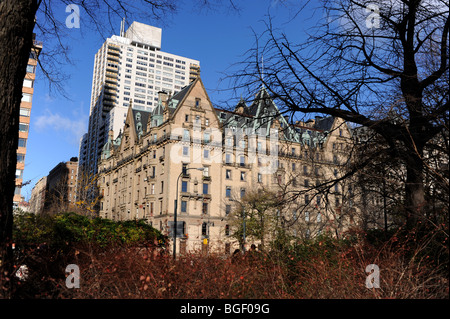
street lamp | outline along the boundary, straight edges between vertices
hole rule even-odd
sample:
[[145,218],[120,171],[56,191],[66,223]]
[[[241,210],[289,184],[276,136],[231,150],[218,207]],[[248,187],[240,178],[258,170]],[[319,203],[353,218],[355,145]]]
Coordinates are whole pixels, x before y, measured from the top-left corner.
[[179,180],[181,176],[191,169],[195,169],[200,171],[204,171],[204,168],[187,168],[182,170],[177,179],[176,196],[175,195],[174,206],[174,217],[173,236],[173,258],[175,261],[176,257],[176,244],[177,226],[177,210],[178,196],[178,192]]

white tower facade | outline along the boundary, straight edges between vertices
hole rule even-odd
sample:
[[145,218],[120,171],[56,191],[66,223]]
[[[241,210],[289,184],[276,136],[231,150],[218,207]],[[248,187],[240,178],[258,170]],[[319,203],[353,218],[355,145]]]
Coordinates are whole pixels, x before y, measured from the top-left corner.
[[106,40],[95,56],[93,75],[88,133],[84,136],[80,148],[80,164],[91,173],[96,173],[98,160],[103,146],[107,141],[109,131],[113,131],[116,139],[124,124],[128,108],[131,102],[133,109],[151,111],[157,104],[159,91],[164,91],[170,94],[175,94],[199,75],[200,69],[200,62],[192,59],[161,51],[162,29],[137,22],[133,22],[125,32],[123,20],[120,35],[114,35]]

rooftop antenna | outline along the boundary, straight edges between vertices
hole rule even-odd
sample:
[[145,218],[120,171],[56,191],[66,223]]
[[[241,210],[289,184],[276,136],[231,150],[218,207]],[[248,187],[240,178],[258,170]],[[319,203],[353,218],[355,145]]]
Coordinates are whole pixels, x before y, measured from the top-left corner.
[[261,61],[262,67],[261,74],[262,88],[264,88],[264,63],[263,56],[262,54]]
[[121,22],[120,36],[123,37],[124,37],[125,33],[125,17],[124,17]]

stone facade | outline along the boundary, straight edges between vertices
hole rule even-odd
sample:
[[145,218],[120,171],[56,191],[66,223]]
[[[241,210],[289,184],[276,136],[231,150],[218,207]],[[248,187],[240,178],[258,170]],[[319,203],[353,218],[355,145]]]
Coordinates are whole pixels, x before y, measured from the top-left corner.
[[129,107],[125,125],[115,140],[115,132],[110,132],[108,141],[104,146],[99,164],[100,216],[116,220],[140,219],[144,218],[156,228],[171,236],[173,225],[175,200],[177,199],[177,234],[180,251],[213,249],[228,253],[236,247],[237,241],[230,234],[230,214],[237,206],[246,193],[257,191],[262,188],[285,194],[298,194],[278,212],[290,234],[297,236],[313,236],[325,230],[341,231],[345,220],[352,223],[351,218],[343,218],[344,211],[354,211],[351,196],[351,185],[330,182],[342,175],[342,167],[349,161],[351,132],[346,123],[338,118],[327,117],[291,124],[283,117],[265,89],[261,88],[250,107],[242,100],[233,111],[214,108],[199,77],[189,85],[173,96],[160,91],[158,104],[152,112],[139,111]]

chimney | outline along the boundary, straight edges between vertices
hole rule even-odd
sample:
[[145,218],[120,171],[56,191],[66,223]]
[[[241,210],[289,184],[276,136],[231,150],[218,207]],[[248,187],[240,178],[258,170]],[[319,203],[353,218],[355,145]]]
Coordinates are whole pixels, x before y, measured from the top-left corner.
[[305,124],[307,127],[313,127],[315,122],[315,121],[314,119],[310,119],[306,121]]
[[167,92],[163,91],[159,91],[158,94],[158,98],[161,102],[164,107],[167,107],[167,102],[169,97]]

